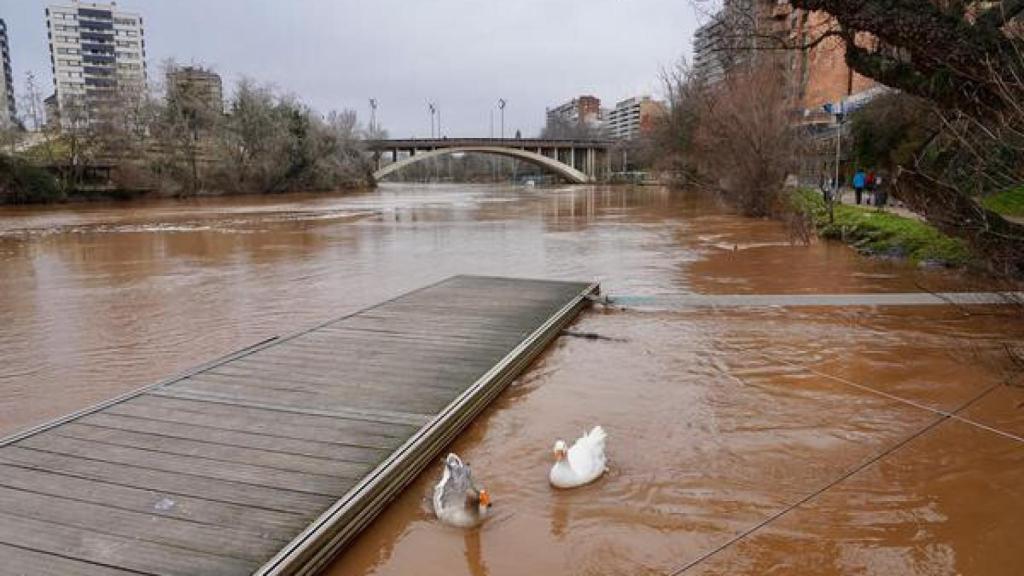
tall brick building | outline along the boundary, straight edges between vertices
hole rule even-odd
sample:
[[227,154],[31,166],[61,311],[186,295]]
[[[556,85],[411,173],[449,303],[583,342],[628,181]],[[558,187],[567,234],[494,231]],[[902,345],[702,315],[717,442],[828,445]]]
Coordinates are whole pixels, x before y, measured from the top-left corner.
[[824,113],[821,108],[825,103],[837,102],[865,92],[878,86],[876,82],[855,72],[846,64],[844,47],[841,40],[833,37],[816,44],[812,43],[835,24],[826,13],[795,10],[785,1],[767,0],[763,19],[773,32],[794,46],[814,44],[810,47],[786,53],[788,73],[789,94],[794,109],[803,112],[808,119],[814,119]]
[[[864,92],[876,86],[875,82],[854,72],[846,65],[844,47],[838,38],[830,38],[818,43],[811,42],[835,24],[827,14],[793,9],[786,0],[726,0],[722,9],[696,33],[694,44],[694,71],[711,84],[721,80],[729,69],[741,65],[776,66],[786,84],[792,110],[810,122],[828,118],[821,109],[824,104],[839,101]],[[784,51],[755,49],[776,46],[780,40],[793,47],[814,44],[808,48]]]

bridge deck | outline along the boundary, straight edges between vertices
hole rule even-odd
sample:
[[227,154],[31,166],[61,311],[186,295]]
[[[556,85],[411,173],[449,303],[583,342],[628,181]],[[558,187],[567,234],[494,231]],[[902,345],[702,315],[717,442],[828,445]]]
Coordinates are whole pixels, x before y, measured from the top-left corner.
[[593,284],[458,276],[301,333],[268,341],[149,387],[0,441],[0,574],[283,574],[315,572],[356,535],[455,435],[521,371],[586,303],[584,295],[597,289]]

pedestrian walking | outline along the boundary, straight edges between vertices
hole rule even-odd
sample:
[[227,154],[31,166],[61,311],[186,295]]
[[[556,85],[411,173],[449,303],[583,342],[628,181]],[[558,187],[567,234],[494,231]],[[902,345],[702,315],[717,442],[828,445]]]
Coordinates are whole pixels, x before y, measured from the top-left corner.
[[875,199],[875,204],[880,210],[884,208],[887,202],[887,192],[883,186],[883,179],[881,175],[878,175],[875,180],[875,186],[876,190]]
[[866,201],[866,205],[874,205],[876,178],[875,172],[873,170],[868,172],[865,183]]
[[853,185],[855,192],[855,199],[857,206],[862,203],[863,194],[866,183],[866,174],[862,169],[858,169],[855,173],[853,179]]

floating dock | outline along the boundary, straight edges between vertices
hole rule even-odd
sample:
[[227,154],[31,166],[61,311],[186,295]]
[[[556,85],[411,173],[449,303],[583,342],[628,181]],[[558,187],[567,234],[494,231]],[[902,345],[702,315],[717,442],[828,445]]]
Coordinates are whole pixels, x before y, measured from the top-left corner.
[[351,541],[423,468],[551,342],[599,290],[597,284],[467,276],[458,276],[290,336],[274,338],[159,383],[0,440],[0,574],[107,575],[148,574],[172,575],[315,574]]

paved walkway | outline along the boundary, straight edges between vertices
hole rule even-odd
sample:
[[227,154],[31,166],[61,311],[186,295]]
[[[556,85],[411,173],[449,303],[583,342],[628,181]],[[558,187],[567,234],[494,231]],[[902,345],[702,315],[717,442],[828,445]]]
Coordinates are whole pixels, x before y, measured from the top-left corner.
[[[883,211],[891,213],[907,218],[918,220],[924,220],[923,216],[904,207],[901,202],[894,200],[890,195],[888,204],[883,209]],[[841,195],[841,199],[842,203],[850,205],[856,205],[855,200],[855,192],[851,189],[844,189]],[[1011,222],[1024,225],[1024,217],[1002,215],[1005,219]],[[865,193],[862,206],[871,207],[867,203],[869,195]]]
[[1012,305],[1024,302],[1024,292],[1005,293],[987,292],[972,292],[938,293],[919,292],[913,293],[818,294],[692,294],[645,296],[615,296],[611,298],[612,304],[629,307],[681,308],[742,308],[765,307],[832,307],[877,306],[996,305]]

